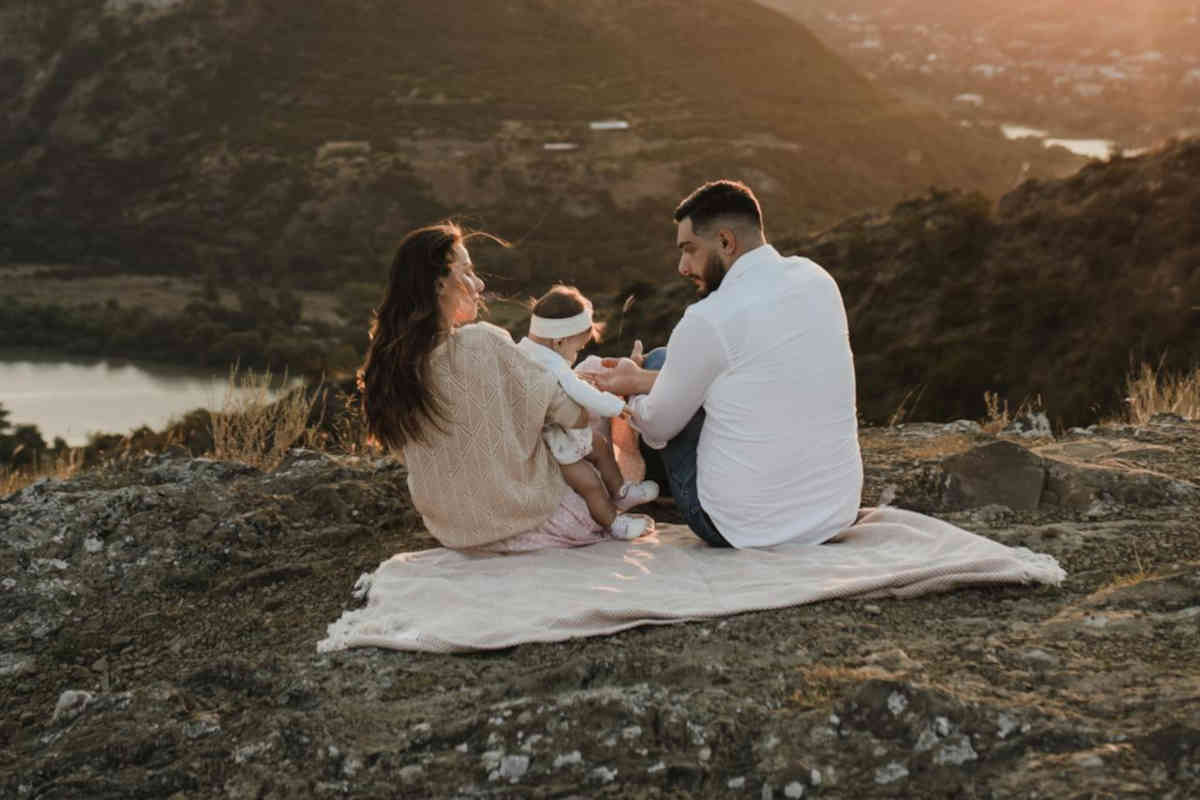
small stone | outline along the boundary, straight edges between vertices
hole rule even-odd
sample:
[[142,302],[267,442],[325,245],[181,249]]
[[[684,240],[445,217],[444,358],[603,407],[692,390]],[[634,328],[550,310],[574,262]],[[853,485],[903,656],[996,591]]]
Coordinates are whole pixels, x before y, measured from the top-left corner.
[[607,784],[612,782],[618,774],[618,770],[603,766],[599,766],[588,773],[589,780],[603,784]]
[[94,695],[90,692],[79,690],[66,690],[60,694],[53,713],[52,722],[71,721],[79,717],[94,700]]
[[890,712],[895,716],[899,716],[906,708],[908,704],[907,698],[901,692],[895,691],[887,698],[887,705]]
[[942,746],[934,756],[934,763],[941,765],[945,764],[958,765],[975,760],[979,757],[967,739],[961,736],[955,741],[948,742]]
[[632,740],[641,736],[642,732],[642,727],[635,725],[624,728],[621,733],[621,735],[624,740]]
[[746,779],[741,776],[730,778],[727,782],[727,786],[729,789],[736,790],[741,789],[745,787]]
[[460,753],[468,753],[470,749],[469,745],[466,741],[456,746],[455,750]]
[[882,785],[897,781],[908,776],[909,772],[903,764],[893,761],[877,769],[875,773],[875,783]]
[[712,753],[711,748],[707,747],[700,748],[698,755],[698,760],[703,763],[707,762],[711,759]]
[[525,775],[529,768],[531,760],[529,756],[521,755],[510,755],[502,758],[500,762],[499,770],[500,776],[514,781],[518,780]]
[[498,767],[503,756],[503,752],[499,750],[490,750],[485,752],[480,756],[485,769],[492,770]]
[[1050,666],[1055,665],[1059,663],[1059,658],[1039,648],[1032,648],[1022,652],[1021,657],[1024,661],[1039,664]]
[[409,765],[399,770],[398,776],[402,784],[410,786],[421,780],[424,775],[424,768],[420,765]]
[[553,767],[556,769],[566,766],[578,764],[582,763],[582,757],[580,751],[576,750],[566,754],[557,756],[553,762]]
[[882,614],[883,609],[879,605],[873,604],[867,604],[863,606],[863,610],[868,614],[877,615]]
[[813,786],[820,786],[822,783],[822,775],[820,771],[814,768],[810,771],[810,781]]
[[665,763],[663,761],[659,761],[654,764],[647,769],[647,774],[655,774],[659,772],[665,771],[666,767]]
[[793,800],[804,797],[805,787],[800,781],[794,781],[787,784],[784,789],[784,796]]

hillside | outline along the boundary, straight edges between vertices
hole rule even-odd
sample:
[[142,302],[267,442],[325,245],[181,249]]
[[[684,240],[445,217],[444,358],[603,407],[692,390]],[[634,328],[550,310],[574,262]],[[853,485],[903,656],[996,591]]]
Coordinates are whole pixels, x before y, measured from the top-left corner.
[[[1040,395],[1053,421],[1062,426],[1085,425],[1121,410],[1123,380],[1133,364],[1143,360],[1178,371],[1200,364],[1200,154],[1200,140],[1190,140],[1146,156],[1092,164],[1066,180],[1026,182],[994,206],[979,195],[936,191],[898,204],[888,213],[858,215],[814,236],[775,240],[781,251],[813,257],[837,278],[846,304],[857,367],[860,412],[870,421],[885,422],[904,406],[910,419],[982,418],[985,391],[997,392],[1015,406]],[[689,284],[659,289],[647,284],[625,287],[638,298],[619,324],[622,347],[638,336],[650,343],[662,343],[692,294]]]
[[[1062,587],[982,586],[906,599],[844,600],[460,656],[364,649],[318,654],[327,626],[352,606],[355,579],[392,555],[434,547],[412,507],[402,467],[391,461],[296,451],[277,469],[265,473],[234,462],[141,455],[63,480],[46,480],[0,501],[0,564],[5,602],[0,635],[0,796],[47,798],[494,798],[613,797],[646,800],[673,798],[1120,797],[1193,798],[1200,789],[1200,737],[1196,717],[1200,575],[1200,425],[1165,416],[1141,427],[1111,426],[1025,451],[962,424],[862,430],[867,505],[881,499],[925,510],[1000,542],[1054,555],[1068,572]],[[945,493],[965,461],[977,464],[974,501],[964,510]],[[1048,476],[1046,490],[1017,509],[996,504],[1026,485],[1029,463]],[[631,551],[631,564],[655,566]]]
[[[216,273],[224,282],[268,277],[314,288],[375,277],[401,232],[446,214],[461,215],[525,245],[518,253],[495,254],[490,264],[501,289],[556,277],[596,286],[634,277],[670,257],[669,210],[698,181],[720,175],[743,177],[763,195],[777,233],[802,233],[853,211],[885,205],[933,184],[1001,193],[1031,160],[1035,175],[1068,169],[1071,160],[974,134],[886,97],[830,52],[802,25],[748,0],[653,0],[552,3],[547,0],[408,2],[401,13],[371,0],[220,3],[49,0],[38,4],[7,2],[0,9],[0,99],[0,256],[22,261],[106,262],[149,271]],[[628,130],[592,130],[590,121],[627,121]]]

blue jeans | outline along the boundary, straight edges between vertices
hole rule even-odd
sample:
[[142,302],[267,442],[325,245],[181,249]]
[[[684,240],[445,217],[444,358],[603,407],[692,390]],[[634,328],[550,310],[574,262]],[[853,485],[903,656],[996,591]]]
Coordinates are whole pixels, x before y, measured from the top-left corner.
[[[706,412],[701,407],[681,431],[661,450],[655,450],[641,443],[640,449],[647,466],[647,478],[667,486],[689,528],[702,540],[714,547],[729,547],[733,546],[720,534],[708,513],[701,506],[697,490],[697,450]],[[666,359],[667,349],[659,346],[645,355],[644,368],[660,371]]]

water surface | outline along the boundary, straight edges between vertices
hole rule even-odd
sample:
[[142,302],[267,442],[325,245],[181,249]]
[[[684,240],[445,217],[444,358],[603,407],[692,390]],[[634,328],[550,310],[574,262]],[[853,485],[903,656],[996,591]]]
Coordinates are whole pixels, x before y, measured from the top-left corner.
[[36,424],[48,444],[60,436],[72,446],[85,444],[89,435],[96,432],[124,434],[144,425],[160,430],[171,419],[199,407],[211,409],[220,408],[226,397],[228,373],[175,367],[167,365],[119,360],[76,358],[38,352],[0,349],[0,403],[9,413],[9,424]]

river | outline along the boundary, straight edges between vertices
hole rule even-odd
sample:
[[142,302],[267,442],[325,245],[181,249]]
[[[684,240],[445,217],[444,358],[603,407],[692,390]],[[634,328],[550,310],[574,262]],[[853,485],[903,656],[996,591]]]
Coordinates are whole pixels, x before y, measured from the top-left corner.
[[[1007,124],[1000,126],[1004,136],[1009,139],[1033,138],[1041,140],[1046,147],[1061,146],[1078,155],[1099,160],[1108,160],[1118,149],[1115,141],[1105,139],[1065,138],[1051,137],[1048,131],[1027,126],[1014,124]],[[1132,157],[1147,152],[1147,148],[1127,148],[1120,151],[1123,156]]]
[[160,430],[171,419],[199,407],[212,409],[221,407],[227,397],[228,373],[179,368],[153,363],[66,357],[59,354],[0,349],[0,403],[9,413],[8,420],[11,425],[35,424],[48,444],[60,436],[71,446],[85,445],[89,435],[96,432],[124,434],[143,425]]

